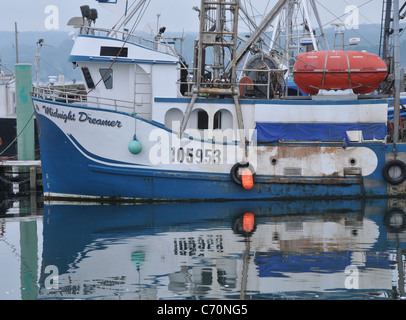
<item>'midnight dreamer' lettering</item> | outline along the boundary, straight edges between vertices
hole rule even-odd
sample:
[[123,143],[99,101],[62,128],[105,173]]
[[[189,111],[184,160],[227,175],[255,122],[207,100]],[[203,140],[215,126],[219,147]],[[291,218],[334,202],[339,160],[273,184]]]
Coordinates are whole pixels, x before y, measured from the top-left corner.
[[58,108],[54,111],[51,107],[47,107],[43,106],[43,107],[45,110],[45,114],[46,114],[50,116],[64,120],[65,124],[68,120],[71,121],[75,121],[75,114],[73,114],[70,110],[68,114],[66,114],[63,112],[59,112]]
[[83,112],[79,112],[79,122],[87,122],[91,124],[103,126],[112,127],[116,127],[121,128],[122,126],[121,122],[120,121],[116,121],[106,120],[90,117],[87,113]]
[[68,121],[74,121],[78,120],[79,122],[83,123],[88,122],[89,124],[113,128],[114,127],[121,128],[122,126],[121,121],[115,120],[109,120],[97,118],[89,116],[86,112],[78,112],[79,117],[77,119],[76,114],[71,111],[67,114],[63,111],[58,110],[58,108],[54,109],[47,106],[43,106],[45,114],[55,118],[62,119],[65,123]]

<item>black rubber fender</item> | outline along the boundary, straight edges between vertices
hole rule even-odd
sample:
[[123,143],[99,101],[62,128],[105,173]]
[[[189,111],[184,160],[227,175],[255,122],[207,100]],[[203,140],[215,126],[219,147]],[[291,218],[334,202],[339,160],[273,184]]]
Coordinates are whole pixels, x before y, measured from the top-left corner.
[[393,233],[397,233],[402,232],[406,230],[406,215],[404,211],[402,209],[398,208],[393,208],[387,212],[386,213],[384,217],[384,224],[388,231],[388,232]]
[[[383,178],[389,183],[393,185],[397,185],[405,181],[406,179],[406,164],[400,160],[396,159],[397,160],[392,160],[388,162],[383,166],[382,171]],[[398,167],[401,171],[401,174],[397,177],[391,177],[389,173],[390,169],[394,167]]]
[[255,232],[257,228],[257,224],[256,219],[254,225],[254,226],[252,230],[248,232],[244,230],[243,223],[244,214],[243,214],[236,216],[232,221],[232,225],[231,227],[233,231],[234,234],[241,235],[245,237],[252,236],[254,232]]
[[250,166],[249,162],[241,162],[234,164],[230,171],[230,180],[238,185],[242,185],[242,180],[240,175],[238,172],[240,167],[241,168],[249,168],[251,171],[253,175],[254,178],[255,176],[255,171],[251,165]]

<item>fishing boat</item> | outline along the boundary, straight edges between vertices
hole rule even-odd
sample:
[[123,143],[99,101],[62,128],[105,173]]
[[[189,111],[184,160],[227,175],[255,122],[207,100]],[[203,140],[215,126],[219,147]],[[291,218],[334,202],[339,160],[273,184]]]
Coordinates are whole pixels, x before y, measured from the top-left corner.
[[[274,21],[279,27],[281,11],[287,16],[293,15],[292,8],[300,3],[308,17],[309,6],[315,9],[314,1],[279,0],[248,37],[239,35],[239,13],[246,11],[239,1],[219,0],[202,0],[199,8],[200,28],[194,47],[193,66],[189,66],[177,52],[172,42],[165,38],[165,27],[159,28],[154,39],[147,39],[130,30],[127,25],[136,14],[145,10],[146,1],[137,1],[129,8],[126,1],[96,0],[99,4],[113,10],[113,16],[118,17],[111,28],[96,28],[97,10],[85,5],[81,7],[82,16],[69,21],[78,31],[70,57],[70,63],[81,71],[86,88],[86,94],[39,87],[34,88],[32,98],[39,127],[44,196],[50,199],[149,200],[157,201],[247,199],[344,198],[404,195],[406,175],[406,145],[399,140],[399,123],[395,120],[393,133],[387,129],[388,97],[355,92],[354,82],[368,88],[371,75],[380,78],[387,73],[380,67],[370,71],[366,82],[360,74],[354,81],[353,71],[362,67],[340,66],[350,86],[324,87],[316,82],[311,83],[318,88],[316,94],[289,96],[287,92],[288,74],[295,72],[295,62],[291,57],[292,38],[285,39],[287,59],[280,58],[279,50],[266,50],[263,45],[267,29]],[[318,57],[326,64],[336,56],[347,57],[341,53],[328,54],[319,47],[309,20],[301,34],[313,41],[299,46],[312,60],[311,55]],[[329,69],[322,65],[322,79],[334,79]],[[296,64],[311,65],[299,56]],[[395,119],[400,117],[395,106]]]
[[0,77],[0,157],[8,157],[16,154],[17,148],[16,143],[11,146],[8,150],[5,150],[16,137],[16,123],[15,100],[15,78],[13,73],[5,73],[1,70]]

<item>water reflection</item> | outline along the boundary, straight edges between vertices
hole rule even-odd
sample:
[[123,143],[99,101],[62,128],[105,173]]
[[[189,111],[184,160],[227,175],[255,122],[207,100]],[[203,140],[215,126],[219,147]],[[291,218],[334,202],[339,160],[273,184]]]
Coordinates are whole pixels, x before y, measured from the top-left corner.
[[118,206],[83,204],[44,204],[42,262],[39,281],[38,299],[59,299],[70,298],[93,299],[334,299],[397,299],[405,296],[404,266],[406,235],[405,214],[401,208],[406,208],[406,204],[398,200],[377,200],[365,201],[331,201],[198,203],[122,205]]
[[15,300],[30,300],[37,299],[38,295],[38,283],[39,265],[38,260],[42,247],[42,216],[43,212],[41,195],[33,193],[28,195],[17,195],[4,192],[0,192],[0,299]]
[[45,203],[43,208],[38,199],[29,198],[3,199],[0,211],[0,299],[223,299],[401,299],[405,297],[406,217],[406,201],[401,199],[360,201],[237,202],[219,203],[185,203],[116,205]]

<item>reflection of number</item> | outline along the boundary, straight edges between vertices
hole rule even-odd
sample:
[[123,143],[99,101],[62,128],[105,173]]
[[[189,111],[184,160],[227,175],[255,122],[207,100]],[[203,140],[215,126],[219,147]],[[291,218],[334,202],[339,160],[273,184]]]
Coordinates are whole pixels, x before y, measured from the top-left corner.
[[175,255],[184,256],[204,256],[209,252],[224,252],[223,240],[222,235],[209,235],[202,235],[197,237],[181,238],[175,238],[173,241],[174,246],[173,251]]

